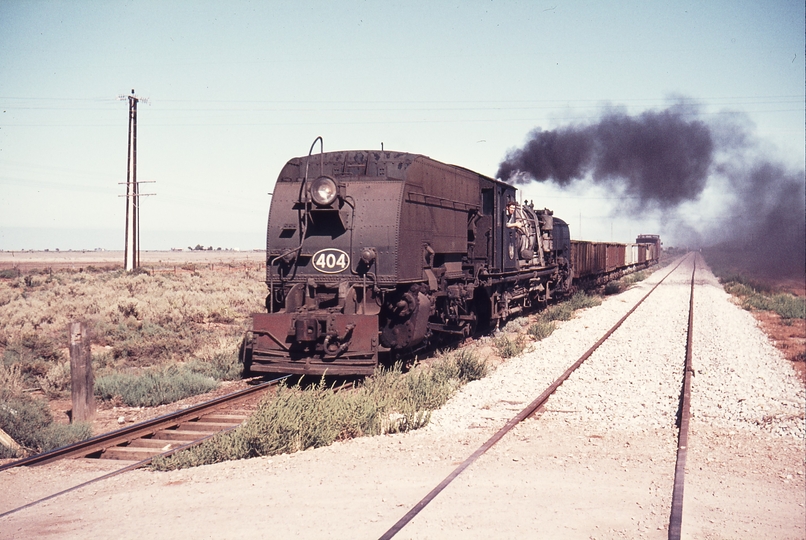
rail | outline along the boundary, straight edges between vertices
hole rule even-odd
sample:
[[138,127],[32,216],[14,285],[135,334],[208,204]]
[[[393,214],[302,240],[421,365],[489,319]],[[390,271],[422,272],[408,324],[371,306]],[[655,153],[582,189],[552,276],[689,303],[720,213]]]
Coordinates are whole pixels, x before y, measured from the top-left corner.
[[[507,433],[518,424],[535,413],[573,372],[598,349],[647,298],[681,265],[686,258],[682,258],[679,263],[660,280],[612,327],[559,377],[525,408],[508,422],[469,457],[457,467],[440,483],[379,538],[383,540],[391,539],[404,527],[459,475],[502,438]],[[690,363],[690,352],[687,352],[687,370]],[[691,332],[689,328],[689,348],[690,350]],[[682,487],[680,493],[681,500],[680,505],[682,510]],[[692,275],[692,303],[693,299],[693,273]],[[693,302],[689,318],[691,323]]]
[[282,377],[190,407],[91,438],[44,453],[35,455],[0,466],[0,471],[20,466],[41,465],[62,459],[87,456],[166,429],[179,424],[193,420],[225,404],[232,403],[275,385],[286,377]]
[[685,477],[685,467],[687,454],[690,413],[691,378],[693,373],[692,360],[692,347],[694,323],[694,290],[697,256],[695,255],[692,272],[687,331],[687,338],[683,386],[681,396],[678,441],[669,528],[668,540],[677,540],[681,539],[683,500]]
[[[13,462],[0,467],[0,471],[19,466],[41,465],[62,459],[86,456],[186,421],[217,409],[223,405],[233,403],[276,385],[288,377],[287,375],[196,405],[186,409],[165,415],[156,418],[45,453]],[[90,484],[148,465],[158,456],[169,456],[177,452],[199,444],[218,434],[235,429],[239,425],[232,425],[214,433],[210,433],[171,449],[156,453],[122,468],[35,501],[0,514],[0,518],[68,493]]]

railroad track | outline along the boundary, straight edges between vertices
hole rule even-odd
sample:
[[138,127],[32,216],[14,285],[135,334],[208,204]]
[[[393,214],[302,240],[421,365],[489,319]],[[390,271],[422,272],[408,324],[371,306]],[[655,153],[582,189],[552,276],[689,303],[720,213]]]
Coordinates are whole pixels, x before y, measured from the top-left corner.
[[686,350],[685,358],[680,361],[684,363],[684,378],[681,384],[680,405],[678,413],[678,445],[675,469],[675,475],[668,531],[668,539],[676,540],[680,538],[681,530],[686,457],[688,446],[689,401],[692,369],[691,363],[693,322],[694,290],[697,254],[693,254],[683,258],[608,331],[535,399],[502,427],[454,470],[379,538],[383,540],[391,539],[399,532],[466,469],[504,437],[507,433],[524,420],[532,416],[541,409],[552,394],[606,341],[671,274],[689,257],[693,257],[694,265],[691,276]]
[[249,411],[242,407],[245,401],[253,401],[286,378],[285,376],[252,386],[182,410],[142,422],[44,453],[12,462],[0,467],[0,471],[15,467],[41,465],[69,458],[90,458],[122,460],[130,463],[120,469],[15,509],[2,513],[0,517],[16,512],[92,483],[138,468],[146,466],[157,456],[167,456],[196,445],[218,434],[238,427],[247,417]]

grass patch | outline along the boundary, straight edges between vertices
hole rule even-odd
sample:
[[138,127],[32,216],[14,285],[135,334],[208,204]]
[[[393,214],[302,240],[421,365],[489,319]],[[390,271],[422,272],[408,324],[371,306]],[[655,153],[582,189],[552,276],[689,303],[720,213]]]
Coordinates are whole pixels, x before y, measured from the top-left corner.
[[[125,391],[121,388],[137,388],[130,373],[149,367],[157,371],[184,362],[188,388],[201,385],[192,382],[195,373],[198,379],[230,380],[239,377],[241,368],[237,361],[238,343],[251,322],[250,313],[262,311],[265,292],[262,274],[195,269],[194,274],[169,274],[145,271],[128,273],[122,271],[93,268],[84,272],[68,270],[54,271],[7,272],[0,281],[0,366],[18,366],[24,389],[41,388],[49,398],[64,397],[70,390],[69,368],[67,363],[68,325],[72,320],[82,320],[87,326],[93,346],[93,361],[97,381],[110,383],[104,391],[138,394],[137,390]],[[183,391],[176,394],[183,396],[201,389]],[[130,401],[144,405],[147,400],[139,398]]]
[[718,279],[726,288],[729,286],[738,287],[743,286],[748,290],[762,294],[772,294],[776,292],[772,286],[768,283],[745,275],[721,269],[714,269],[712,266],[712,271]]
[[[60,351],[67,347],[67,325],[73,320],[83,320],[92,332],[92,344],[111,347],[115,357],[134,365],[156,365],[180,361],[199,354],[199,350],[223,339],[231,340],[243,335],[250,323],[250,313],[262,311],[266,290],[260,273],[220,272],[201,269],[192,274],[128,273],[119,270],[30,272],[0,280],[0,347],[6,363],[13,360],[34,364],[40,361],[47,363],[63,360]],[[48,368],[40,365],[34,375],[44,375]]]
[[436,362],[432,363],[431,370],[434,371],[434,377],[440,381],[456,380],[463,384],[486,377],[489,370],[488,366],[484,360],[480,359],[476,351],[469,348],[457,350],[451,353],[443,354]]
[[421,366],[405,374],[397,364],[393,369],[379,370],[354,391],[335,391],[324,384],[324,379],[312,387],[280,386],[276,394],[265,399],[243,426],[231,432],[218,435],[200,445],[165,458],[156,458],[152,465],[155,470],[171,470],[230,460],[287,453],[329,445],[337,440],[417,429],[427,424],[432,410],[442,406],[463,383],[482,377],[486,374],[486,364],[470,351],[463,350],[446,356],[429,366]]
[[555,330],[556,326],[554,322],[539,321],[529,326],[527,332],[530,336],[537,341],[540,341],[548,337]]
[[510,336],[505,334],[503,334],[494,339],[494,345],[500,357],[505,359],[517,356],[522,353],[526,345],[525,341],[521,335]]
[[600,297],[589,295],[583,292],[577,292],[566,302],[572,310],[584,309],[594,307],[601,305],[602,301]]
[[[456,366],[456,372],[451,374],[451,377],[456,379],[463,383],[479,380],[487,376],[489,369],[485,361],[479,358],[474,351],[463,349],[453,355],[453,361]],[[443,361],[442,365],[446,367],[452,363]]]

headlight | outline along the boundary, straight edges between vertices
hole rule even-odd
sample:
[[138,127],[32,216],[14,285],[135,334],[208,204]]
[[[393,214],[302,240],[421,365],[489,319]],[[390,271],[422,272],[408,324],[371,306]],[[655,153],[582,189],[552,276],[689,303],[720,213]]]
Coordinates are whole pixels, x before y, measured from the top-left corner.
[[320,206],[329,206],[334,202],[338,194],[338,190],[336,182],[332,178],[325,176],[321,176],[312,182],[310,190],[313,201]]

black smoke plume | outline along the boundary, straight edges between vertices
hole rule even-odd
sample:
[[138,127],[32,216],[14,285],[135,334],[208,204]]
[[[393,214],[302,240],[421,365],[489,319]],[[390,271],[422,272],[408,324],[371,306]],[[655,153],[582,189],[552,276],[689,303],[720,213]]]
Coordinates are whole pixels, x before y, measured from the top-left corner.
[[[510,150],[498,168],[498,178],[519,183],[548,181],[563,187],[582,181],[608,186],[625,197],[617,209],[625,219],[644,217],[649,213],[661,216],[664,222],[677,224],[674,230],[663,231],[667,238],[694,247],[718,247],[740,269],[777,276],[803,276],[806,271],[806,191],[803,171],[792,171],[764,156],[748,122],[741,114],[723,115],[721,121],[703,121],[697,107],[677,104],[662,111],[653,110],[632,116],[621,110],[607,109],[596,122],[566,126],[551,130],[534,129],[523,147]],[[698,221],[684,214],[683,203],[697,202],[709,186],[722,195],[725,212],[708,226],[684,227],[679,224]]]

